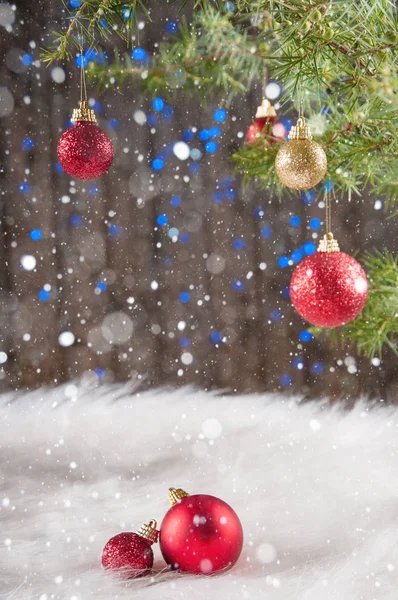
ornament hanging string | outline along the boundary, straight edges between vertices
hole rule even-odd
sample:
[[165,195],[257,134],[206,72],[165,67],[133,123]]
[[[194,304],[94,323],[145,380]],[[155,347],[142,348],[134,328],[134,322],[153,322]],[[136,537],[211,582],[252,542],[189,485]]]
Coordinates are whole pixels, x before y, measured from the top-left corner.
[[82,103],[83,100],[87,101],[87,93],[86,80],[84,64],[83,43],[83,32],[81,27],[80,36],[80,45],[81,67],[81,74],[80,78],[81,98],[80,97]]
[[331,196],[326,186],[325,200],[326,214],[325,220],[326,230],[326,234],[332,233],[331,232],[331,220],[332,216],[331,211]]
[[319,243],[318,252],[327,252],[325,253],[337,252],[340,250],[339,245],[336,239],[335,240],[331,230],[332,226],[332,200],[331,195],[329,191],[326,186],[325,195],[325,234]]
[[266,97],[266,89],[268,81],[268,74],[266,66],[264,62],[263,71],[263,99],[267,98]]

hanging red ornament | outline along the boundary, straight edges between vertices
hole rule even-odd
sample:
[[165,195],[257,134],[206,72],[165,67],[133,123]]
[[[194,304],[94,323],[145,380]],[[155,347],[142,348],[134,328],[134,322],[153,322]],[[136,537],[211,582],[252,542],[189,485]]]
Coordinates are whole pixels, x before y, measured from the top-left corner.
[[151,545],[157,542],[158,538],[157,524],[155,520],[151,520],[149,524],[144,524],[137,533],[127,532],[121,533],[111,538],[107,543],[104,548],[102,556],[102,565],[105,569],[116,570],[122,569],[123,573],[129,578],[134,578],[143,576],[148,574],[153,565],[154,557]]
[[68,129],[61,137],[58,143],[57,151],[60,164],[66,173],[72,177],[79,179],[86,180],[97,178],[107,172],[113,160],[114,154],[114,149],[111,141],[107,134],[97,126],[96,118],[93,110],[88,108],[86,100],[81,100],[79,108],[73,111],[72,122],[76,124]]
[[243,542],[243,534],[241,522],[232,508],[222,500],[213,496],[200,494],[190,496],[181,489],[169,488],[169,498],[171,507],[164,517],[160,530],[160,546],[164,559],[171,568],[194,574],[210,574],[230,567],[235,564],[241,553]]
[[272,127],[276,119],[276,111],[268,99],[263,99],[262,103],[257,109],[255,120],[249,127],[246,136],[247,142],[252,142],[261,136],[269,139],[270,143],[273,143],[272,131]]
[[360,264],[352,257],[340,251],[338,244],[331,233],[327,233],[321,241],[317,252],[303,260],[296,268],[293,274],[290,286],[290,294],[293,305],[297,311],[305,320],[314,325],[326,328],[339,327],[355,319],[363,309],[367,298],[368,286],[366,275]]

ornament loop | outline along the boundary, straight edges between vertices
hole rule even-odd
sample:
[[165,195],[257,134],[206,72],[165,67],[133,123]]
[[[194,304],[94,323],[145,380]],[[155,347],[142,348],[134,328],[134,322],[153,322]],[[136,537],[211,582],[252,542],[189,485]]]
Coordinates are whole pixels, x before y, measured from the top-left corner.
[[331,232],[327,232],[320,241],[318,247],[317,251],[319,252],[328,253],[339,252],[340,248],[338,242],[334,238],[333,234]]
[[148,524],[144,524],[138,531],[137,534],[141,537],[148,541],[152,544],[157,543],[159,534],[158,530],[156,529],[157,525],[156,520],[151,520]]
[[93,123],[97,123],[96,117],[94,112],[95,111],[89,108],[86,100],[81,100],[79,108],[73,110],[72,118],[71,119],[72,123],[75,123],[79,121],[86,121]]
[[262,105],[258,106],[257,111],[255,117],[256,119],[263,118],[275,118],[276,116],[276,110],[268,99],[263,99],[261,104]]
[[311,140],[312,136],[311,131],[309,126],[305,124],[304,118],[300,117],[297,121],[296,125],[291,127],[289,134],[289,140]]
[[177,504],[185,497],[189,496],[189,494],[180,488],[179,489],[173,488],[169,488],[169,492],[168,496],[171,507],[175,506]]

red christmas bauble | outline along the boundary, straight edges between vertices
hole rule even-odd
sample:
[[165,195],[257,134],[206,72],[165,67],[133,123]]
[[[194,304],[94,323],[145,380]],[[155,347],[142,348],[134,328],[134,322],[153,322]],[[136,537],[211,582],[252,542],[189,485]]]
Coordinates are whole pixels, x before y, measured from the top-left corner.
[[246,138],[249,143],[261,137],[268,139],[270,144],[273,144],[275,140],[273,138],[273,132],[272,128],[275,121],[275,117],[257,117],[254,121],[249,127],[247,131]]
[[60,164],[67,174],[77,179],[88,180],[96,178],[107,172],[113,160],[114,154],[114,149],[111,141],[107,134],[94,123],[87,121],[77,121],[76,124],[66,131],[61,137],[58,143],[57,151]]
[[293,274],[290,286],[290,294],[293,305],[299,314],[311,324],[326,328],[339,327],[355,319],[363,309],[367,298],[368,286],[366,275],[360,264],[352,257],[340,251],[334,252],[317,252],[303,260],[296,268]]
[[116,570],[123,569],[123,573],[130,578],[140,577],[148,574],[153,565],[154,558],[151,546],[151,542],[136,533],[126,532],[112,537],[107,543],[104,548],[102,556],[102,566],[106,569]]
[[192,495],[183,498],[166,513],[160,529],[160,546],[164,559],[171,568],[194,574],[210,574],[230,567],[235,564],[241,553],[243,542],[243,531],[239,518],[231,507],[221,499],[208,495]]

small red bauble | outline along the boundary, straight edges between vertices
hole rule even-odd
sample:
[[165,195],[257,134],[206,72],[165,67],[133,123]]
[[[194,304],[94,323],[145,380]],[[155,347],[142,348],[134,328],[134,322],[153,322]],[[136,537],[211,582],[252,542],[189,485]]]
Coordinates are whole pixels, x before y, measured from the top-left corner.
[[243,532],[241,522],[232,508],[222,500],[213,496],[203,494],[188,496],[185,492],[171,488],[170,493],[171,502],[175,502],[165,516],[160,529],[160,546],[164,559],[171,568],[194,574],[210,574],[233,566],[240,556],[243,543]]
[[319,251],[305,259],[297,266],[293,274],[290,286],[290,294],[293,305],[299,314],[311,324],[326,328],[339,327],[355,319],[363,309],[367,298],[368,288],[366,275],[360,264],[352,257],[340,251],[327,252]]
[[260,136],[269,139],[270,143],[273,144],[272,130],[272,126],[276,119],[276,112],[270,101],[265,98],[257,109],[255,120],[249,127],[246,136],[247,141],[250,143],[259,138]]
[[117,535],[111,538],[107,543],[104,548],[102,556],[102,565],[105,569],[116,570],[122,570],[123,574],[130,578],[140,577],[148,574],[153,565],[154,557],[151,545],[157,541],[158,535],[156,528],[156,521],[152,521],[147,525],[143,526],[138,533],[126,532]]
[[86,180],[94,179],[106,173],[111,165],[114,157],[114,149],[111,141],[107,134],[97,126],[93,110],[88,109],[87,104],[83,101],[79,109],[75,110],[72,119],[76,124],[66,131],[61,137],[58,143],[57,151],[60,164],[66,173],[72,177],[79,179]]

